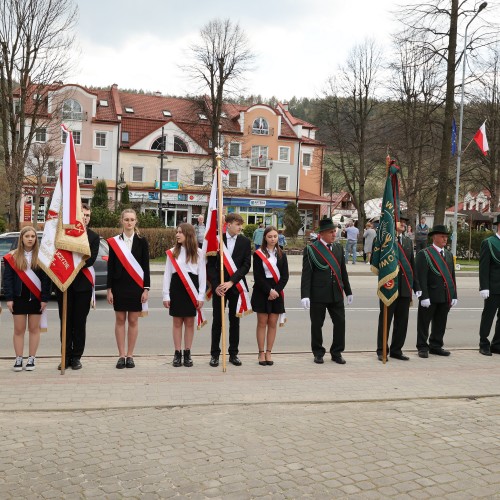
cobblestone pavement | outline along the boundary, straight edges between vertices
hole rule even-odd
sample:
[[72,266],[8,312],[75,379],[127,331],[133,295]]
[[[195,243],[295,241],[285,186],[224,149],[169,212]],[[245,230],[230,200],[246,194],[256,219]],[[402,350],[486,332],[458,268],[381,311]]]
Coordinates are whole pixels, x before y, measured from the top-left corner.
[[372,353],[347,353],[345,367],[328,362],[318,367],[307,354],[276,355],[274,367],[259,367],[254,356],[242,356],[243,366],[238,369],[229,365],[227,373],[208,367],[208,357],[196,357],[194,368],[172,368],[164,357],[137,358],[135,370],[116,370],[112,358],[83,358],[84,370],[58,375],[56,359],[40,359],[36,372],[10,373],[11,360],[0,360],[0,498],[164,498],[168,497],[203,498],[408,498],[500,498],[500,356],[486,358],[475,351],[453,351],[451,358],[412,359],[408,362],[391,361],[384,367]]

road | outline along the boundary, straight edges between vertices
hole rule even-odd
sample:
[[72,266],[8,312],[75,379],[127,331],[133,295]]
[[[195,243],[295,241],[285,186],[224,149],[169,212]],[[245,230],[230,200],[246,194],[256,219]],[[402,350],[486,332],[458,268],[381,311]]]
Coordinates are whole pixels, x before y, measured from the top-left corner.
[[[378,316],[378,301],[375,294],[375,276],[352,276],[350,280],[354,295],[354,304],[346,309],[347,332],[346,351],[373,351],[375,347]],[[482,301],[479,296],[477,277],[458,277],[459,305],[450,312],[447,332],[445,336],[445,346],[451,348],[478,348],[478,330],[482,308]],[[162,305],[161,294],[162,276],[157,275],[152,277],[152,286],[149,316],[140,320],[140,333],[135,355],[149,355],[172,354],[171,319]],[[300,276],[294,275],[285,290],[287,309],[287,324],[279,330],[274,352],[309,352],[309,327],[308,314],[300,306]],[[105,293],[97,292],[97,309],[90,312],[87,327],[87,340],[86,355],[102,356],[116,355],[116,346],[114,336],[114,315],[111,308],[107,303]],[[49,332],[42,335],[38,356],[57,356],[59,351],[57,303],[53,300],[49,305]],[[13,356],[12,339],[12,321],[9,313],[5,307],[0,318],[0,357],[9,357]],[[256,352],[255,331],[256,318],[253,314],[241,320],[241,331],[240,352],[245,353]],[[211,314],[211,302],[206,308],[208,325],[196,333],[193,349],[193,354],[205,354],[209,353]],[[417,309],[415,303],[410,312],[410,321],[406,346],[408,350],[415,349]],[[327,319],[325,330],[325,345],[331,340],[330,328],[331,322]]]

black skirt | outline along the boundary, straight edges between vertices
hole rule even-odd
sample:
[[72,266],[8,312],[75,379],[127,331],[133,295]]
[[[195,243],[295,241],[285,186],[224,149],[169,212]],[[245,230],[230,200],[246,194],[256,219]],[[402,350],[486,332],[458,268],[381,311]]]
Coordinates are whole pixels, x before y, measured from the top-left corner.
[[[170,296],[171,298],[169,311],[169,315],[175,317],[192,317],[196,316],[196,309],[188,293],[177,272],[172,274],[170,285]],[[192,273],[188,273],[196,289],[199,290],[199,284],[198,275]]]
[[17,297],[14,297],[13,304],[13,315],[25,315],[36,314],[41,315],[41,304],[39,300],[31,296],[31,294],[29,290],[23,282],[22,287],[21,295]]
[[119,279],[114,280],[112,285],[113,301],[113,307],[115,311],[128,312],[142,312],[142,305],[141,298],[144,290],[140,287],[137,284],[127,272],[123,271]]
[[[274,314],[281,314],[285,312],[284,301],[281,295],[274,300],[268,300],[268,295],[270,294],[265,294],[261,289],[254,285],[253,291],[251,299],[252,310],[257,313]],[[267,281],[273,289],[276,283],[273,278],[266,278]]]

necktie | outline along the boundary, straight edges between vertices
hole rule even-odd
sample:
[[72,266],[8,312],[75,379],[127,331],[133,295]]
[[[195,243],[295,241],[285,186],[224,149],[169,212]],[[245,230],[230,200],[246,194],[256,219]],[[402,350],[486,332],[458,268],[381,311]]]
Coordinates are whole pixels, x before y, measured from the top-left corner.
[[331,251],[332,249],[332,245],[331,244],[327,244],[328,249]]
[[444,250],[441,250],[440,252],[442,257],[444,257]]

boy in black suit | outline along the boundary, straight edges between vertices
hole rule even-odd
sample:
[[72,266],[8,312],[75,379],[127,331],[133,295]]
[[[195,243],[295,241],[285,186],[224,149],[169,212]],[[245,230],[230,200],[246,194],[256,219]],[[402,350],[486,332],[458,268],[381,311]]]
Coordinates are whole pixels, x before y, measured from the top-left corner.
[[240,319],[236,314],[239,293],[235,285],[241,280],[246,284],[245,275],[249,272],[251,264],[251,241],[240,233],[242,229],[243,219],[239,214],[232,213],[226,216],[226,231],[222,238],[237,269],[231,277],[225,268],[224,271],[224,282],[220,284],[220,255],[207,256],[207,278],[211,285],[213,292],[213,316],[210,366],[215,367],[219,365],[221,331],[222,326],[221,307],[221,297],[224,296],[229,306],[229,362],[236,366],[241,366],[242,363],[238,356],[239,336],[239,323]]

